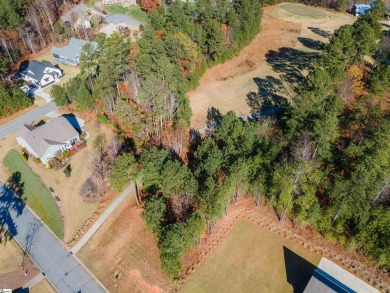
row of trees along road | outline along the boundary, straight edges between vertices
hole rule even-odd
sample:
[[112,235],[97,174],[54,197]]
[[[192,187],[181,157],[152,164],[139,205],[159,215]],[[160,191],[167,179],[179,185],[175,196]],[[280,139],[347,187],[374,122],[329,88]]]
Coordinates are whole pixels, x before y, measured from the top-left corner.
[[131,181],[140,183],[143,203],[145,208],[143,215],[149,230],[155,234],[160,249],[163,268],[171,277],[177,277],[181,268],[180,260],[187,248],[195,244],[206,229],[211,230],[216,222],[226,211],[229,202],[244,196],[252,196],[256,204],[264,203],[275,211],[283,222],[287,217],[303,225],[310,225],[328,237],[362,253],[386,270],[390,267],[389,187],[390,124],[387,105],[383,99],[388,90],[390,75],[389,66],[385,63],[386,51],[378,54],[375,67],[365,63],[363,56],[372,56],[378,49],[378,40],[382,37],[381,28],[375,13],[362,16],[352,25],[343,26],[336,32],[314,63],[310,74],[302,80],[293,101],[284,107],[273,118],[264,118],[260,121],[241,122],[232,111],[222,116],[215,109],[209,113],[219,125],[203,138],[187,129],[191,114],[186,92],[197,85],[199,78],[207,67],[229,59],[258,33],[261,14],[260,1],[217,1],[214,7],[207,1],[201,0],[195,4],[176,2],[149,13],[150,20],[139,42],[132,43],[117,33],[108,38],[100,34],[96,35],[97,51],[85,46],[81,59],[81,74],[63,87],[53,87],[53,95],[58,104],[95,112],[101,121],[113,124],[124,143],[111,169],[110,182],[119,191]]

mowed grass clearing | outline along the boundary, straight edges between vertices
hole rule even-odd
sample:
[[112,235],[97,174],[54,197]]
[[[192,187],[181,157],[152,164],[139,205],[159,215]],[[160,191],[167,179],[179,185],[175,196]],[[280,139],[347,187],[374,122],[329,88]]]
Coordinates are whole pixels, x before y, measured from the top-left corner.
[[279,6],[283,9],[293,14],[295,14],[301,16],[308,17],[316,19],[321,19],[326,17],[325,13],[322,11],[318,9],[312,8],[308,6],[296,4],[288,3],[286,3]]
[[133,18],[138,21],[146,23],[147,21],[148,23],[148,18],[147,13],[143,11],[140,7],[134,7],[126,8],[119,5],[112,5],[108,6],[104,6],[104,9],[108,12],[114,14],[125,14]]
[[10,150],[4,158],[3,161],[4,166],[7,167],[10,175],[16,172],[20,172],[21,176],[21,180],[24,184],[24,189],[22,198],[26,201],[27,205],[38,215],[57,236],[61,239],[63,238],[63,225],[59,210],[54,199],[51,195],[47,188],[40,179],[31,169],[16,150]]
[[182,293],[222,292],[226,293],[231,292],[302,292],[311,276],[314,266],[319,264],[321,257],[305,249],[301,246],[269,232],[251,223],[239,220],[222,244],[213,252],[190,278],[180,291]]

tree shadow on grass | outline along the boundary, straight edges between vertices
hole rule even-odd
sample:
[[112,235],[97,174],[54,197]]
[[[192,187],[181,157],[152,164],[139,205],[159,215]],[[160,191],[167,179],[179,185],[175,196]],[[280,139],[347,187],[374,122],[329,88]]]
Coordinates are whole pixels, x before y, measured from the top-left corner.
[[308,29],[309,29],[314,33],[322,37],[327,38],[329,39],[332,35],[332,34],[326,31],[319,28],[313,27],[308,27]]
[[305,70],[309,70],[311,65],[315,59],[318,53],[314,52],[306,52],[292,48],[283,47],[277,51],[271,50],[266,54],[266,58],[267,62],[272,68],[276,72],[281,74],[281,78],[287,82],[288,82],[294,87],[298,82],[304,78],[303,71]]
[[258,113],[272,109],[276,107],[284,106],[288,104],[288,100],[284,96],[289,95],[283,84],[281,80],[271,76],[267,76],[264,79],[260,78],[253,78],[254,82],[258,85],[258,93],[254,92],[250,92],[247,96],[247,102],[251,109],[251,113]]
[[283,245],[287,282],[293,287],[294,293],[298,293],[303,292],[307,285],[316,267],[305,259],[300,256],[289,249]]
[[321,50],[323,47],[324,43],[318,40],[314,40],[309,38],[305,38],[299,37],[298,40],[306,47],[310,49],[317,50]]
[[21,199],[24,191],[24,182],[21,182],[21,177],[19,172],[14,172],[11,176],[7,182],[7,186],[2,184],[0,186],[0,243],[4,243],[11,239],[18,234],[17,226],[12,218],[10,213],[15,211],[17,216],[21,215],[25,206],[25,205]]

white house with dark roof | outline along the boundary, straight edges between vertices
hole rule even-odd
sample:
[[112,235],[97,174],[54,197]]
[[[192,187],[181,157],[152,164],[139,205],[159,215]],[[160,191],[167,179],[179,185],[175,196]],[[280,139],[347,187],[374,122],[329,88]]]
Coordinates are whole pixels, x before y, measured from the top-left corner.
[[61,152],[71,148],[72,146],[80,141],[80,137],[79,133],[71,123],[65,117],[61,116],[41,126],[24,126],[16,132],[16,139],[21,146],[27,149],[27,151],[35,157],[40,159],[43,163],[47,163],[51,158],[55,157],[58,152]]
[[24,80],[35,84],[41,87],[44,87],[50,84],[55,82],[58,78],[62,76],[62,71],[58,68],[54,66],[51,62],[41,62],[33,60],[28,63],[26,67],[21,69],[20,73]]
[[84,4],[80,4],[75,6],[66,13],[61,18],[64,23],[65,24],[70,25],[76,28],[91,28],[91,24],[89,16],[89,13],[91,13],[91,10]]
[[53,54],[54,60],[58,63],[74,65],[78,65],[80,62],[80,54],[81,56],[83,46],[89,43],[96,49],[97,47],[97,43],[95,42],[89,42],[85,40],[75,38],[71,37],[69,44],[62,48],[54,46],[52,47],[51,52]]

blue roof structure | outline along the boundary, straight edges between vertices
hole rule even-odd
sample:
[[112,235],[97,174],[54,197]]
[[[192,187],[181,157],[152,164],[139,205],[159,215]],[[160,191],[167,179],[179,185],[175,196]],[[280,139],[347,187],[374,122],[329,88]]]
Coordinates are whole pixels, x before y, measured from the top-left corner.
[[85,44],[89,43],[93,44],[96,49],[97,44],[94,42],[89,42],[85,40],[74,38],[72,37],[68,45],[62,48],[54,46],[52,47],[51,52],[58,63],[71,64],[78,64],[79,62],[79,58],[81,54],[82,48]]

